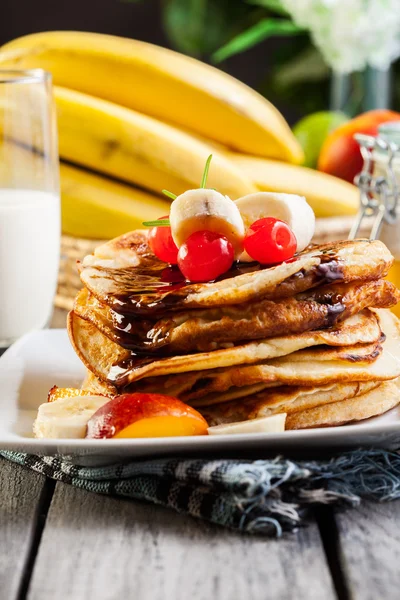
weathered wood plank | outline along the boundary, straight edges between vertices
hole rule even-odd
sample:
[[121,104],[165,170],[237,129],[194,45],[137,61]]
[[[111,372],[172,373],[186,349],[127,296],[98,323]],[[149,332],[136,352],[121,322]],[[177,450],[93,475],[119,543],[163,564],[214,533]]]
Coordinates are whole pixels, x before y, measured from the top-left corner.
[[9,600],[13,600],[17,598],[28,561],[31,548],[40,511],[40,506],[46,478],[0,458],[0,597]]
[[229,600],[288,599],[328,600],[335,597],[317,528],[314,524],[294,535],[290,534],[279,541],[239,535],[180,515],[160,507],[99,496],[57,483],[38,555],[28,596],[29,600],[84,600],[91,598],[106,600],[134,597],[141,600]]
[[341,566],[346,580],[349,596],[353,600],[375,600],[380,599],[397,600],[400,596],[400,500],[388,503],[364,503],[357,509],[337,513],[336,518],[338,533],[337,541]]

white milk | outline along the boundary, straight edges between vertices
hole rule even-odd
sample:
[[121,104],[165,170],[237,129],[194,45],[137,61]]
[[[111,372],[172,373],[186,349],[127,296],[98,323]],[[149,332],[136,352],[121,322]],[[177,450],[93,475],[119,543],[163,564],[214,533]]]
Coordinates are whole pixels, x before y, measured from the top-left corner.
[[0,188],[0,347],[28,332],[46,325],[51,315],[54,296],[56,288],[60,248],[60,201],[56,195],[42,191]]

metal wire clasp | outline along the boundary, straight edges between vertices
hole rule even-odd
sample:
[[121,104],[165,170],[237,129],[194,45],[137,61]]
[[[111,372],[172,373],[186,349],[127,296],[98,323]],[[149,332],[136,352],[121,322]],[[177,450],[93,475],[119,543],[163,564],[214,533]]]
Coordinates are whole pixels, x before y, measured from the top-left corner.
[[[378,239],[383,221],[389,224],[393,224],[397,221],[396,210],[399,191],[393,166],[393,161],[396,154],[400,149],[398,145],[387,141],[380,137],[376,137],[363,134],[357,134],[353,137],[358,142],[363,160],[362,170],[355,178],[354,183],[358,186],[360,193],[360,208],[350,232],[348,239],[357,238],[363,219],[367,217],[374,217],[369,239]],[[379,176],[374,176],[374,153],[377,149],[385,154],[385,175]]]

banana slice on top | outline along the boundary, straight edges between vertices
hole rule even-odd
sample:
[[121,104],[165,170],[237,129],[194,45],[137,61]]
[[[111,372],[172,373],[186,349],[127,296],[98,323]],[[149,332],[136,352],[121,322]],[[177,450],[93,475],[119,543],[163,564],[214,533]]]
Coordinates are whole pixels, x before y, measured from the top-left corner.
[[[262,218],[271,217],[282,220],[292,229],[297,241],[297,252],[304,250],[310,243],[315,231],[315,216],[312,209],[303,196],[292,194],[269,192],[257,192],[245,196],[235,201],[243,220],[246,230],[257,220]],[[246,260],[246,258],[241,256],[241,260]]]
[[243,249],[243,241],[245,230],[244,224],[238,206],[228,197],[212,189],[199,188],[197,189],[189,190],[180,195],[172,202],[169,215],[172,237],[178,248],[185,242],[190,235],[197,231],[206,230],[224,235],[232,243],[235,253],[235,257],[239,256]]
[[39,406],[37,417],[34,423],[33,428],[34,434],[36,438],[78,438],[82,439],[86,436],[87,424],[92,415],[102,406],[111,399],[104,396],[88,395],[87,396],[65,397],[52,402],[45,403]]

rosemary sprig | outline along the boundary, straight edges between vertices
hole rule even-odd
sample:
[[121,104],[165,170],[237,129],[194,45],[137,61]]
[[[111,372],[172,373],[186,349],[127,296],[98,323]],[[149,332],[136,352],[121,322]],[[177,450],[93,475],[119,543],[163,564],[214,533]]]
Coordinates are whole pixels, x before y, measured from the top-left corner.
[[210,165],[212,158],[213,155],[212,154],[208,156],[205,166],[200,187],[203,188],[207,187],[206,186],[208,175]]
[[177,196],[173,193],[163,188],[162,193],[173,200],[175,200]]
[[160,219],[158,220],[143,222],[142,225],[148,227],[153,227],[155,226],[160,227],[165,227],[170,226],[170,222],[169,219]]
[[[142,225],[148,227],[155,227],[153,226],[162,227],[169,227],[170,223],[169,219],[158,219],[160,220],[142,222]],[[214,155],[210,154],[207,159],[204,170],[201,183],[201,188],[205,189],[207,182],[208,174],[212,157]],[[167,190],[163,189],[162,193],[171,199],[175,200],[177,196],[173,193]]]

